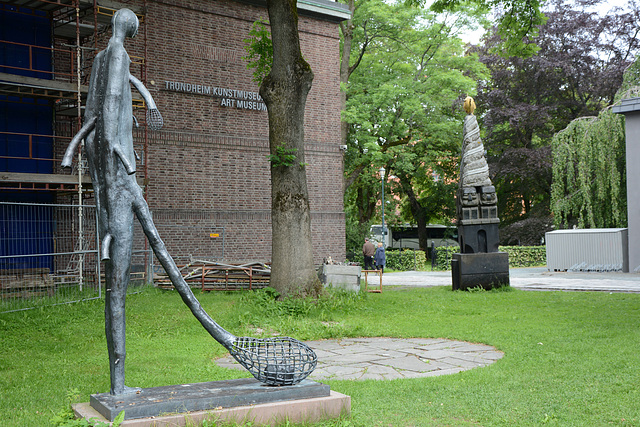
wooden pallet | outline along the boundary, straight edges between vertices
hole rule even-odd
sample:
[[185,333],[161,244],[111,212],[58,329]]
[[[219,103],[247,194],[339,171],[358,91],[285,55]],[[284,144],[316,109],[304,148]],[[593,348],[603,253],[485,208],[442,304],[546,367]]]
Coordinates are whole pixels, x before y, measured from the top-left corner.
[[38,296],[53,296],[55,292],[55,284],[51,276],[48,268],[34,268],[30,269],[0,270],[0,295],[2,299],[21,298],[30,298]]
[[[185,281],[192,287],[197,287],[206,292],[216,290],[226,291],[239,290],[251,290],[268,286],[270,278],[270,268],[264,263],[255,262],[238,265],[196,260],[186,265],[178,266],[182,274]],[[173,286],[167,275],[164,274],[154,277],[154,282],[157,287],[168,289],[173,287]]]

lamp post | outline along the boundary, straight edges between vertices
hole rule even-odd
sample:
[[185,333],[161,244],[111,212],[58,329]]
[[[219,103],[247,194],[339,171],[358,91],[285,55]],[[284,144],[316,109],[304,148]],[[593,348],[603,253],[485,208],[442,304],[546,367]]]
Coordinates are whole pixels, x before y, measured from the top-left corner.
[[385,239],[386,233],[385,223],[384,210],[384,184],[385,170],[382,166],[379,170],[380,175],[381,179],[382,190],[381,194],[382,216],[382,235],[383,245],[386,249],[387,244]]

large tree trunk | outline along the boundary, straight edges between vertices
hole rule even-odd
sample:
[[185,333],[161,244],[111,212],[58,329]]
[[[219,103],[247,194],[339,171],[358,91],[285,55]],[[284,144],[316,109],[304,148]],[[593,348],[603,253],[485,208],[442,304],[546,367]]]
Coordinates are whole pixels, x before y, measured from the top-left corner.
[[356,194],[356,205],[358,209],[358,221],[360,225],[362,225],[370,222],[373,217],[375,213],[376,205],[376,201],[380,199],[373,196],[370,192],[370,188],[366,187],[358,187]]
[[408,198],[409,202],[410,210],[418,228],[418,232],[419,248],[427,254],[428,244],[427,226],[429,217],[427,211],[420,203],[413,189],[412,183],[408,177],[404,176],[400,176],[399,179],[401,186]]
[[315,295],[318,290],[318,280],[313,262],[310,211],[304,151],[304,116],[306,100],[313,78],[313,74],[309,65],[302,57],[299,38],[296,0],[267,0],[273,45],[273,62],[270,74],[265,78],[260,87],[260,94],[267,106],[269,122],[269,136],[271,160],[272,208],[272,264],[271,285],[283,295]]

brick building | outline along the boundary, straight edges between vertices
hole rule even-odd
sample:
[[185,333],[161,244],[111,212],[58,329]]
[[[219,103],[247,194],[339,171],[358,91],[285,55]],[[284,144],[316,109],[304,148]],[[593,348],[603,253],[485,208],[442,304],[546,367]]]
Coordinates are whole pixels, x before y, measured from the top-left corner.
[[[269,20],[262,0],[143,0],[127,2],[76,0],[0,0],[0,202],[92,203],[91,182],[80,158],[73,172],[61,169],[60,161],[71,136],[77,131],[86,95],[92,57],[105,46],[111,34],[108,24],[114,10],[127,6],[139,15],[141,26],[137,37],[124,43],[132,59],[131,73],[143,81],[153,96],[164,119],[164,128],[153,132],[145,126],[145,109],[141,100],[134,100],[134,113],[140,126],[133,134],[138,155],[137,178],[143,188],[161,235],[178,263],[191,257],[236,262],[254,260],[269,261],[271,254],[270,183],[267,112],[245,60],[244,40],[256,19]],[[342,260],[345,256],[345,221],[342,197],[342,154],[340,150],[339,59],[339,22],[350,16],[345,5],[325,0],[299,0],[299,32],[305,59],[310,63],[315,76],[305,111],[305,143],[315,262],[327,256]],[[9,210],[0,216],[6,226]],[[0,256],[8,254],[8,249],[0,247]]]

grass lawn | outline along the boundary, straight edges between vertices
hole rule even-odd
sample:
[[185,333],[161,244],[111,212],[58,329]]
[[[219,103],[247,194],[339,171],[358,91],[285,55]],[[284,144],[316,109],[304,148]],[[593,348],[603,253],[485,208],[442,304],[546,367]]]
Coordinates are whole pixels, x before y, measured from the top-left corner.
[[[506,355],[490,366],[443,377],[386,381],[327,381],[332,389],[352,396],[352,417],[327,425],[352,426],[534,426],[545,424],[567,426],[640,425],[640,295],[630,294],[507,291],[495,292],[453,292],[448,288],[386,288],[382,294],[347,295],[338,293],[317,303],[286,301],[275,304],[266,292],[196,294],[211,316],[236,335],[268,336],[276,332],[303,340],[367,336],[447,338],[494,345]],[[53,415],[66,407],[69,394],[79,394],[77,401],[88,401],[90,393],[109,391],[108,366],[104,330],[103,302],[93,301],[71,305],[44,308],[0,315],[0,426],[47,426]],[[175,292],[150,289],[127,298],[127,385],[144,387],[235,378],[250,374],[218,367],[211,361],[227,352],[205,332]]]

